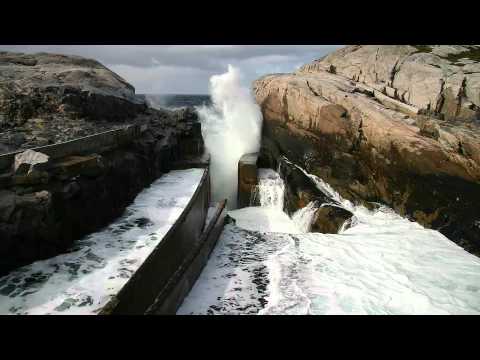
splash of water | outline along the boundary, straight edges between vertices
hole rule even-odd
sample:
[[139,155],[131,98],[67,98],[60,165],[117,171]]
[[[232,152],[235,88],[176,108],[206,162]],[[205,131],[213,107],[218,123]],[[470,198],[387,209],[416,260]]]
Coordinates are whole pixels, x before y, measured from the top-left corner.
[[272,208],[283,211],[284,207],[285,187],[284,183],[280,176],[275,171],[268,169],[258,169],[258,184],[255,188],[253,194],[253,198],[251,202],[251,207],[258,201],[261,207]]
[[237,176],[239,158],[245,154],[258,152],[260,148],[262,117],[260,108],[256,103],[250,89],[241,85],[241,74],[239,70],[229,64],[227,73],[213,76],[210,80],[210,91],[212,99],[212,106],[198,106],[197,110],[202,123],[202,133],[207,151],[211,154],[211,161],[212,197],[215,202],[226,198],[230,209],[236,209],[238,181]]
[[[285,187],[285,183],[278,173],[270,169],[258,169],[258,183],[253,194],[250,207],[228,212],[235,219],[238,226],[246,229],[255,231],[272,232],[296,234],[308,233],[315,219],[316,213],[319,207],[317,202],[311,202],[305,207],[297,211],[290,217],[284,211]],[[260,206],[253,206],[259,202]]]
[[306,233],[310,232],[312,225],[315,220],[316,213],[319,208],[318,203],[312,200],[307,206],[296,211],[292,216],[292,220],[301,233]]

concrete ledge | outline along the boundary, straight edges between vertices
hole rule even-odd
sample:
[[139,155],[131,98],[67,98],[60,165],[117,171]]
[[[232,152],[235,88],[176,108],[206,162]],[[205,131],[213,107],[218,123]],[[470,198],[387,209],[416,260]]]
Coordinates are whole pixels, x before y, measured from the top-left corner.
[[226,199],[216,206],[215,211],[212,217],[206,227],[197,246],[185,260],[181,267],[177,271],[149,309],[147,310],[146,314],[166,315],[175,315],[177,311],[192,288],[200,275],[224,227],[226,214]]
[[259,153],[249,153],[251,154],[246,154],[241,157],[238,164],[238,188],[237,207],[239,208],[248,207],[250,203],[251,194],[258,181],[257,176],[257,164]]
[[192,249],[196,249],[200,246],[210,199],[210,177],[208,168],[206,168],[198,187],[184,211],[162,240],[136,272],[117,294],[104,307],[100,314],[104,315],[113,314],[131,315],[136,314],[145,314],[150,307],[154,304],[157,298],[169,285],[177,272],[184,266],[185,260],[192,254]]

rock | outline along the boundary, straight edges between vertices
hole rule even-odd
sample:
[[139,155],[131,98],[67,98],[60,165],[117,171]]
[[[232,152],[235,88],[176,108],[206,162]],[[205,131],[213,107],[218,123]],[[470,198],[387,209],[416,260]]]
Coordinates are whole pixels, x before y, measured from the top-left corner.
[[28,186],[42,184],[47,184],[49,180],[49,176],[48,172],[36,170],[29,170],[27,174],[15,174],[13,177],[13,184],[17,186]]
[[[478,117],[480,110],[480,92],[479,79],[480,65],[478,61],[480,52],[480,45],[460,46],[439,45],[435,46],[395,45],[357,45],[347,47],[335,52],[320,60],[304,66],[300,69],[299,73],[314,73],[325,70],[333,65],[337,74],[371,86],[385,85],[386,94],[393,98],[398,97],[405,102],[418,108],[423,111],[442,114],[449,118],[473,119]],[[469,59],[467,69],[463,63],[457,62],[461,58]],[[473,109],[469,108],[468,102],[473,105]],[[448,111],[454,107],[456,111]]]
[[[101,119],[118,120],[122,121],[130,117],[139,111],[146,109],[146,105],[135,95],[135,89],[122,78],[95,60],[87,59],[81,57],[42,53],[29,55],[18,53],[0,52],[0,113],[8,114],[9,120],[21,125],[26,120],[59,109],[64,112],[71,113],[97,120]],[[27,58],[30,65],[24,64]]]
[[311,232],[327,233],[332,234],[337,234],[343,227],[347,228],[353,217],[353,214],[349,211],[343,208],[336,206],[328,205],[324,205],[318,209],[315,215],[316,219],[312,225]]
[[78,182],[74,181],[72,181],[63,187],[62,192],[64,196],[65,199],[70,199],[77,195],[81,190],[80,186],[79,186]]
[[14,192],[4,190],[0,190],[0,222],[8,222],[12,213],[14,211],[16,203],[16,196]]
[[253,153],[244,155],[240,159],[238,165],[238,199],[237,208],[249,207],[252,193],[253,190],[258,183],[257,174],[257,167],[258,153]]
[[420,126],[420,134],[436,140],[438,140],[440,136],[440,128],[436,121],[432,120],[426,120],[428,121],[423,121],[421,125]]
[[[425,226],[437,229],[455,241],[470,244],[480,255],[480,242],[470,229],[480,216],[477,209],[480,201],[480,147],[479,98],[480,84],[477,80],[480,63],[476,61],[463,66],[457,65],[456,54],[471,55],[479,50],[479,46],[465,46],[444,48],[435,46],[359,46],[346,47],[304,67],[294,74],[265,75],[254,83],[254,92],[264,118],[263,142],[259,162],[274,162],[276,157],[283,155],[309,172],[324,179],[345,198],[361,203],[378,202],[386,204],[402,215],[409,216]],[[292,201],[301,207],[313,197],[310,192],[296,191],[291,194]]]
[[85,176],[93,178],[100,176],[105,170],[105,165],[101,156],[95,154],[88,156],[70,156],[62,159],[56,162],[52,166],[52,173],[56,176],[66,179],[68,178],[72,178],[79,175]]
[[10,174],[1,174],[0,177],[0,189],[8,187],[12,184],[12,175]]
[[15,155],[14,166],[14,172],[18,175],[23,174],[27,174],[35,169],[39,170],[45,167],[49,160],[49,156],[40,152],[37,152],[33,150],[27,150],[23,152]]
[[10,138],[11,143],[16,146],[19,146],[25,143],[26,139],[25,135],[21,133],[14,133]]

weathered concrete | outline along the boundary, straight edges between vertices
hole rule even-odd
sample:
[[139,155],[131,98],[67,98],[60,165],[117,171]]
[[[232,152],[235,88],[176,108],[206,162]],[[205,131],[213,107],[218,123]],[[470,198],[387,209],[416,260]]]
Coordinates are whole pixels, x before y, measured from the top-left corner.
[[[101,313],[102,315],[115,314],[145,314],[156,301],[159,307],[163,306],[163,302],[158,299],[159,294],[165,294],[166,289],[172,286],[172,282],[178,275],[178,271],[186,267],[185,261],[200,247],[210,200],[210,175],[207,167],[194,195],[178,220],[170,229],[163,239],[137,271],[110,302],[106,305]],[[168,306],[169,310],[176,306]]]
[[146,314],[166,315],[174,315],[194,285],[206,263],[224,227],[226,214],[226,199],[220,203],[216,205],[215,212],[203,232],[200,240],[197,246],[193,248],[190,254],[184,261],[182,265],[172,277],[167,285],[162,291],[147,311]]
[[238,192],[237,196],[238,208],[248,207],[250,204],[251,195],[254,188],[258,184],[257,171],[257,167],[258,153],[252,153],[250,154],[246,154],[241,157],[238,164]]

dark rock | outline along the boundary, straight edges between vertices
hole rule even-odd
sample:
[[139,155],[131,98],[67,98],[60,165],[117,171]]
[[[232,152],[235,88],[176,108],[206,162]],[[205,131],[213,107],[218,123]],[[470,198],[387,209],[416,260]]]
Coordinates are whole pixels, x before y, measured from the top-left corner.
[[15,155],[14,166],[14,170],[15,174],[20,175],[27,174],[34,170],[42,171],[41,170],[45,169],[48,164],[49,156],[37,151],[32,150],[28,150],[21,153]]
[[17,175],[17,174],[13,176],[13,183],[14,185],[27,186],[41,184],[47,184],[49,180],[49,173],[45,171],[34,170],[30,170],[28,173],[24,174]]
[[341,205],[320,190],[312,180],[293,164],[280,158],[279,165],[280,175],[284,181],[285,185],[285,204],[287,212],[292,215],[298,210],[305,207],[312,202],[315,202],[319,208],[315,214],[315,220],[311,229],[312,232],[328,233],[338,233],[344,224],[351,220],[353,216],[351,212],[341,207]]
[[11,143],[16,146],[18,147],[24,143],[26,142],[26,138],[24,134],[20,133],[14,133],[10,138]]
[[345,225],[350,223],[352,219],[353,215],[350,211],[340,207],[331,205],[324,205],[318,209],[315,215],[316,219],[312,225],[311,232],[327,233],[334,234],[338,233],[342,227],[349,228]]
[[8,222],[15,208],[16,202],[16,196],[14,192],[4,190],[0,190],[0,222]]
[[318,189],[311,179],[307,177],[304,173],[293,164],[280,159],[278,160],[280,162],[279,169],[279,173],[285,184],[285,205],[287,212],[291,215],[299,209],[306,207],[311,202],[316,201],[320,205],[333,202],[328,196]]

